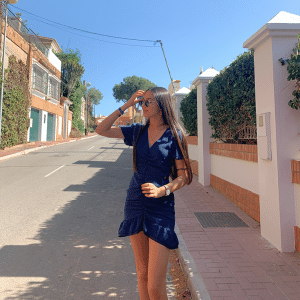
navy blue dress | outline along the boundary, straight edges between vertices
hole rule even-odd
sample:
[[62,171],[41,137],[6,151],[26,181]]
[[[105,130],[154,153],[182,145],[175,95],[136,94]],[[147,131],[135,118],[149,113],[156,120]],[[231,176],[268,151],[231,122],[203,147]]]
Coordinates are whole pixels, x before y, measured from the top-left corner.
[[[143,231],[145,235],[159,243],[170,249],[174,249],[178,248],[178,238],[174,231],[175,223],[174,195],[172,192],[169,196],[165,196],[158,198],[147,198],[142,192],[141,185],[145,183],[152,183],[158,187],[162,186],[169,183],[169,177],[171,170],[173,159],[183,159],[182,154],[169,127],[162,135],[150,148],[148,137],[148,128],[146,128],[139,137],[136,147],[136,154],[137,170],[131,179],[127,194],[124,211],[124,220],[119,227],[118,236],[121,237],[133,235]],[[136,140],[140,127],[146,125],[136,124],[129,126],[120,126],[124,137],[124,143],[129,146],[133,146]]]

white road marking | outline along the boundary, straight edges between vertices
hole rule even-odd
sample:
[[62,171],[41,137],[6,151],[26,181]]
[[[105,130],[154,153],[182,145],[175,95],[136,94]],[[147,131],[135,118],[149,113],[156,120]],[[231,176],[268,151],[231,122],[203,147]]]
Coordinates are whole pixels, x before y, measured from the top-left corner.
[[88,151],[95,147],[96,146],[92,146],[89,150],[88,148]]
[[55,170],[45,176],[46,177],[50,176],[52,174],[65,166],[66,165],[63,165],[61,166]]

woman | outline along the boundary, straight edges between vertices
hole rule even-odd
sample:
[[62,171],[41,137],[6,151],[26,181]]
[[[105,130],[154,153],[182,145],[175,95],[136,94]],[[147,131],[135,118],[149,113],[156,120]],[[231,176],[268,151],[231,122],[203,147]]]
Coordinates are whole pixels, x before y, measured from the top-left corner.
[[[108,137],[124,139],[125,144],[133,147],[133,162],[134,174],[131,180],[127,195],[124,212],[124,220],[119,227],[119,237],[129,236],[134,251],[137,274],[140,300],[167,300],[166,285],[166,275],[170,249],[178,249],[178,240],[174,229],[175,223],[174,196],[173,192],[186,184],[190,184],[192,180],[192,175],[187,148],[187,144],[180,126],[176,120],[172,107],[170,95],[166,89],[158,87],[148,89],[145,93],[142,89],[134,93],[128,102],[110,115],[95,129],[98,134]],[[147,119],[146,125],[138,124],[116,128],[110,128],[116,120],[125,110],[142,101],[143,116]],[[172,181],[168,182],[171,175]]]

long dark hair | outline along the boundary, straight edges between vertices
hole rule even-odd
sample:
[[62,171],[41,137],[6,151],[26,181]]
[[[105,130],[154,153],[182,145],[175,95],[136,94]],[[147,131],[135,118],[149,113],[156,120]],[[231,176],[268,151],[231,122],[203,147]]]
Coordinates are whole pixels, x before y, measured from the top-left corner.
[[[188,180],[187,184],[191,184],[193,176],[189,158],[188,151],[188,146],[186,138],[183,130],[176,118],[175,115],[172,104],[171,97],[169,93],[165,88],[161,87],[153,87],[146,90],[152,92],[156,101],[158,104],[162,112],[162,116],[165,124],[169,126],[177,144],[181,151],[184,159],[187,170],[186,169],[188,176]],[[146,125],[142,127],[137,136],[137,138],[133,147],[133,168],[137,173],[136,156],[136,144],[138,139],[140,135],[149,125],[149,120],[147,120]],[[175,163],[174,159],[170,176],[173,180],[178,177]],[[182,139],[180,139],[178,131],[182,132],[181,133]]]

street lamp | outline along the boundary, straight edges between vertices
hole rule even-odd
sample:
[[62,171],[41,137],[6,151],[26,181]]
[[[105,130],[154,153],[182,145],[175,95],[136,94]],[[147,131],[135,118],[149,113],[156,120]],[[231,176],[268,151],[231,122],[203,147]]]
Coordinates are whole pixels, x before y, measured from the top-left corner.
[[[6,40],[7,22],[7,16],[8,4],[14,4],[18,2],[18,0],[4,0],[3,3],[4,3],[5,17],[5,24],[4,37],[3,46],[2,65],[2,79],[1,88],[0,107],[0,146],[1,144],[1,138],[2,120],[2,111],[3,103],[4,85],[4,74],[5,70],[4,66],[5,62],[5,54]],[[1,20],[0,20],[1,22],[3,21]]]
[[[88,105],[89,97],[89,93],[87,93],[86,102],[86,124],[85,135],[88,135]],[[85,79],[83,83],[85,87],[87,87],[91,86],[91,83],[86,83]]]

